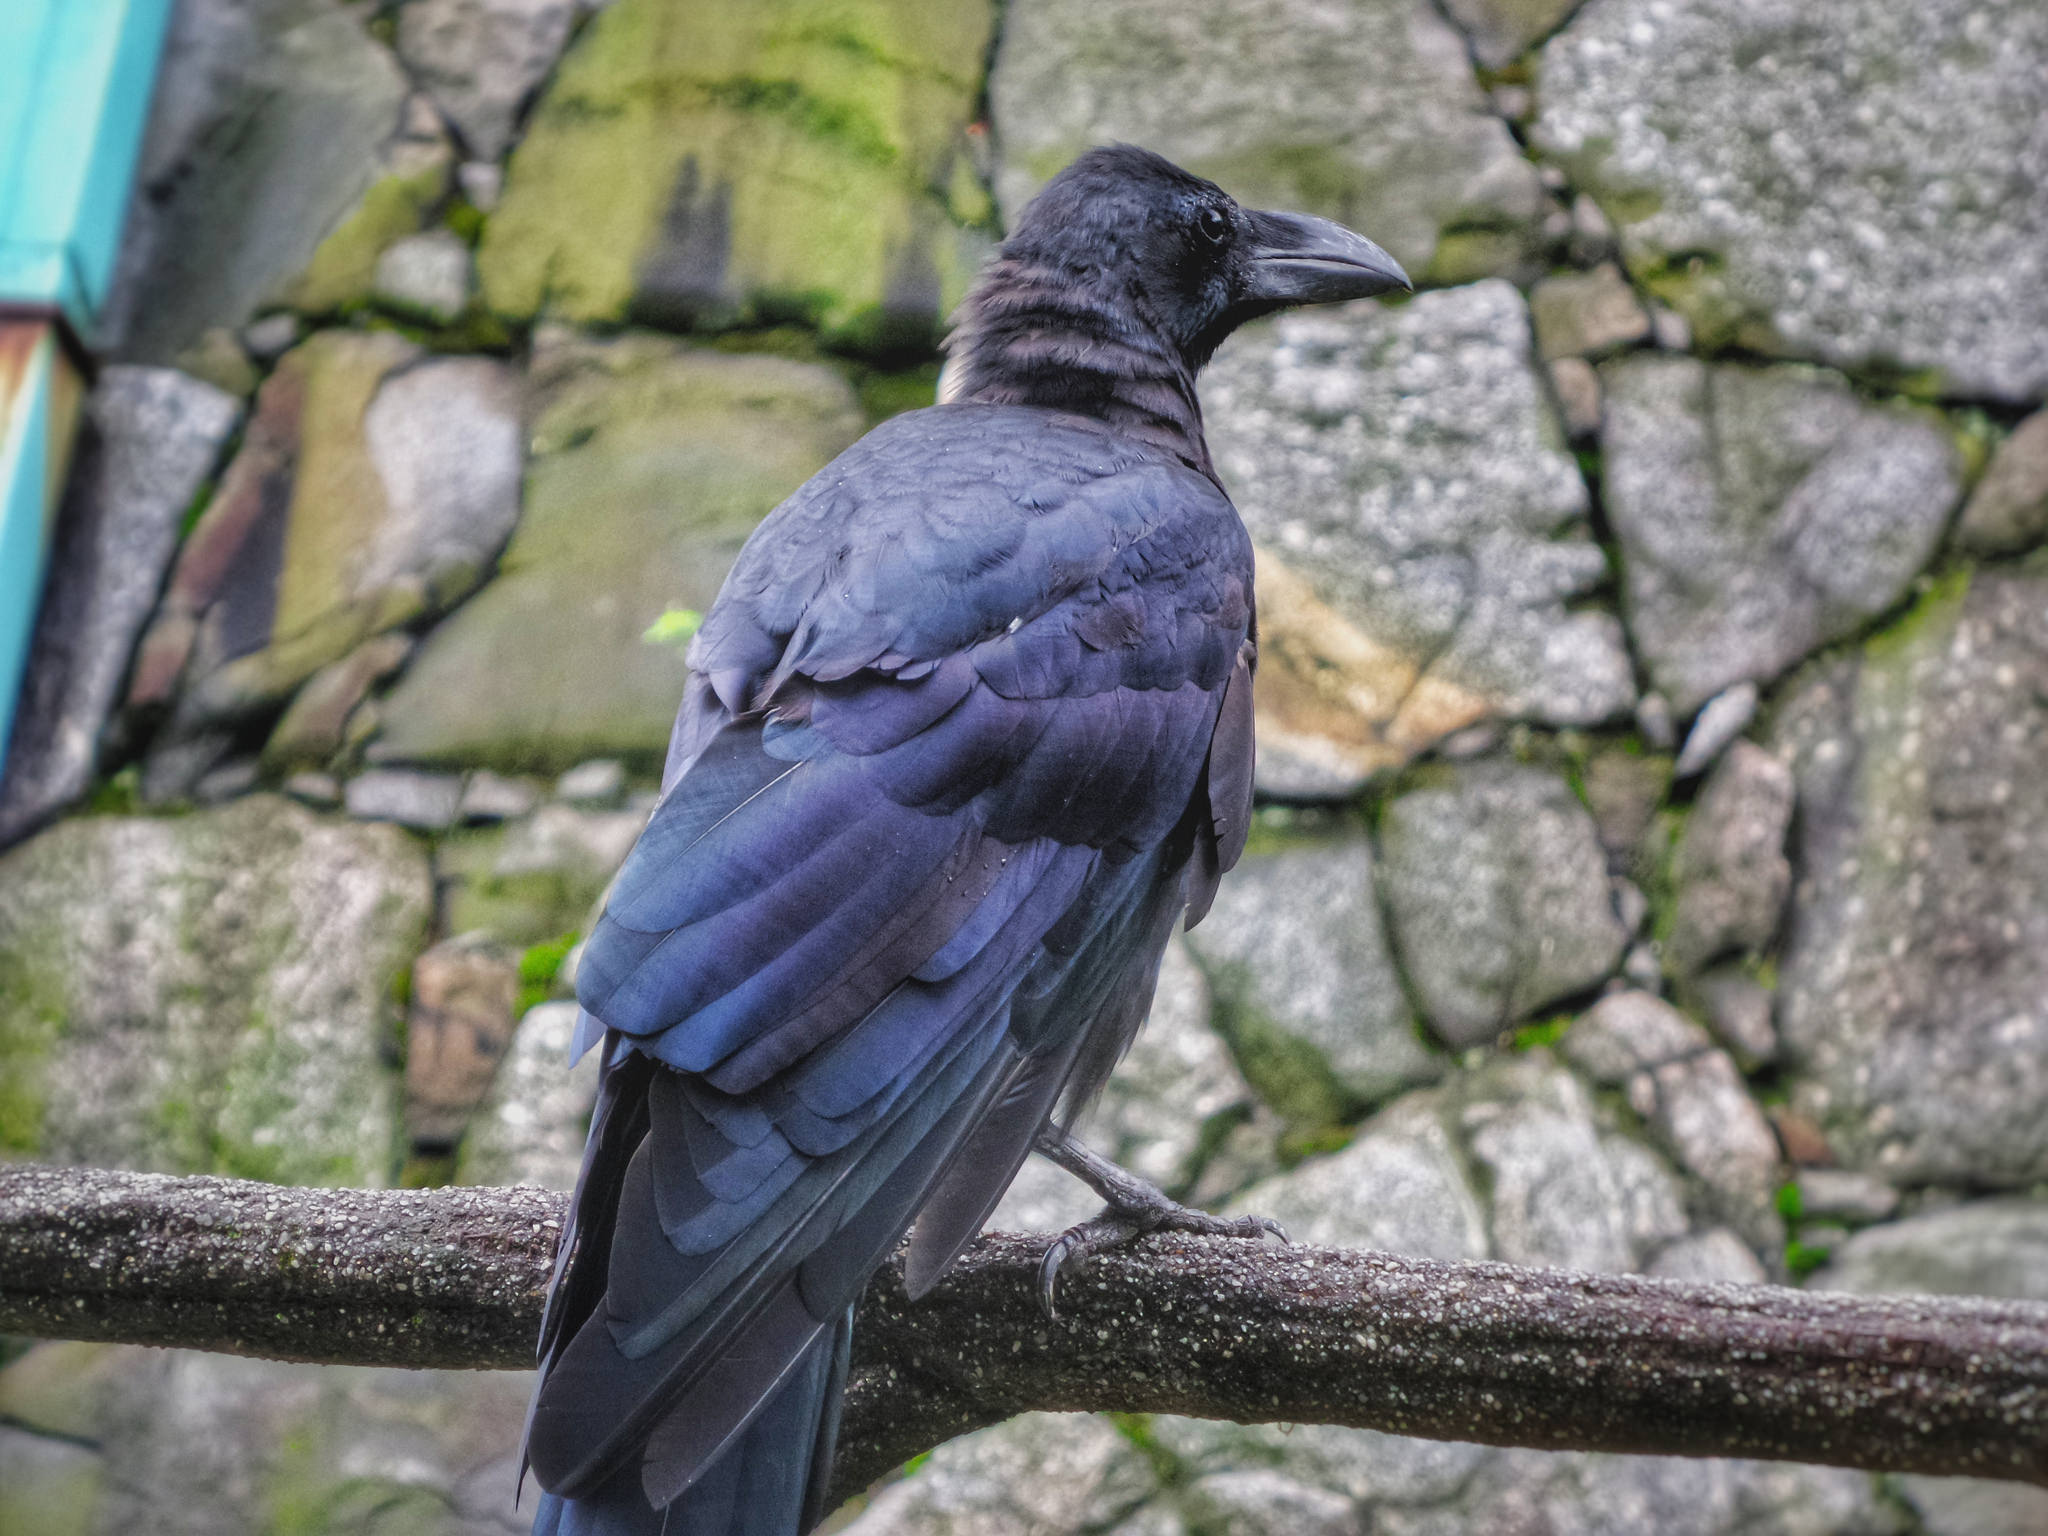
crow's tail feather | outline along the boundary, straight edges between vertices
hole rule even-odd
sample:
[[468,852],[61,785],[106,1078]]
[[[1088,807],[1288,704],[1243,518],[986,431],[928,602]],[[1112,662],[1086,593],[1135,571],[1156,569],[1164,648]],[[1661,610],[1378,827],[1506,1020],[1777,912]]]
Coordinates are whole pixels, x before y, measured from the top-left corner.
[[664,1510],[651,1509],[643,1491],[638,1463],[627,1465],[591,1495],[570,1500],[544,1494],[537,1507],[532,1536],[799,1536],[821,1520],[839,1421],[838,1406],[846,1375],[852,1310],[818,1341],[808,1357],[729,1449],[689,1489]]

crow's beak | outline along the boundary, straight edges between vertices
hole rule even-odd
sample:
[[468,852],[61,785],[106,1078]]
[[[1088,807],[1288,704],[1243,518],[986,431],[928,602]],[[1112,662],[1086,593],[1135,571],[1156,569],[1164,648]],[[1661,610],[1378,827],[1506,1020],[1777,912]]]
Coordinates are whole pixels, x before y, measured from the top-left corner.
[[1383,248],[1333,221],[1311,216],[1263,211],[1250,213],[1253,243],[1242,299],[1261,309],[1349,300],[1398,290],[1412,291],[1412,284],[1401,266]]

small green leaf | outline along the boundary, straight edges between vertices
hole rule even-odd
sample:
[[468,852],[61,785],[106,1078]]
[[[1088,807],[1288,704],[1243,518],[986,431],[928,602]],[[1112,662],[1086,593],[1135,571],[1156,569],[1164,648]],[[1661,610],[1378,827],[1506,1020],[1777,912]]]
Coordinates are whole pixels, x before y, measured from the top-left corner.
[[559,971],[569,952],[579,940],[580,934],[572,931],[556,938],[535,944],[521,954],[518,965],[519,991],[516,1006],[519,1016],[549,998]]
[[1797,1181],[1787,1181],[1778,1188],[1774,1200],[1776,1211],[1787,1223],[1796,1224],[1803,1217],[1803,1196]]
[[664,611],[643,633],[642,638],[644,643],[686,645],[702,625],[703,615],[694,609],[675,608]]
[[1515,1030],[1511,1038],[1511,1048],[1516,1051],[1526,1051],[1536,1047],[1554,1045],[1569,1029],[1572,1019],[1567,1015],[1561,1015],[1547,1020],[1533,1022],[1522,1026]]
[[1785,1251],[1786,1268],[1795,1275],[1804,1276],[1810,1274],[1827,1263],[1831,1255],[1831,1250],[1824,1246],[1808,1244],[1795,1240],[1787,1243]]

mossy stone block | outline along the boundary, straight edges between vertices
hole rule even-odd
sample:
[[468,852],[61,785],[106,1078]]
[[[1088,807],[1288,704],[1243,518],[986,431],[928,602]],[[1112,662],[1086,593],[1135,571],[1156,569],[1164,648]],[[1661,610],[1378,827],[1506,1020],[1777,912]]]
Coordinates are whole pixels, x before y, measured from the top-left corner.
[[486,303],[510,317],[547,312],[588,323],[633,318],[684,329],[799,319],[847,346],[881,350],[930,344],[939,321],[963,292],[981,252],[989,205],[973,174],[967,138],[994,16],[987,0],[762,0],[742,6],[676,6],[661,0],[619,0],[601,13],[571,49],[511,162],[505,198],[487,227],[478,265]]
[[0,1150],[15,1156],[161,1171],[218,1173],[288,1182],[378,1186],[387,1180],[395,1140],[396,1079],[386,1064],[396,980],[423,939],[432,899],[425,855],[398,829],[322,818],[277,797],[257,795],[184,818],[90,817],[64,821],[0,859]]
[[642,333],[599,344],[572,342],[547,347],[535,365],[536,414],[524,514],[495,579],[427,637],[402,681],[383,703],[384,734],[374,750],[387,760],[488,765],[515,771],[557,772],[594,757],[617,757],[643,769],[658,768],[686,677],[682,647],[647,634],[665,612],[710,609],[733,557],[761,517],[854,439],[863,422],[847,382],[831,369],[771,357],[714,353]]

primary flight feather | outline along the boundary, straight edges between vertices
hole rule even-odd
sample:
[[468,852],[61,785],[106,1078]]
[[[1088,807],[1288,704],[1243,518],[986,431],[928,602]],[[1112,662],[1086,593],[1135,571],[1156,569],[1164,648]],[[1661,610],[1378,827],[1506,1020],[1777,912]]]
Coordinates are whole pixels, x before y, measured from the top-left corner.
[[1035,198],[961,310],[939,404],[880,425],[776,509],[752,536],[696,638],[660,801],[586,946],[578,977],[583,1046],[602,1052],[600,1093],[549,1300],[526,1454],[543,1489],[538,1536],[794,1536],[822,1517],[854,1302],[875,1268],[910,1229],[907,1281],[919,1295],[973,1237],[1034,1145],[1095,1094],[1144,1018],[1172,924],[1198,920],[1243,845],[1252,806],[1252,547],[1209,462],[1193,380],[1235,326],[1288,305],[1356,298],[1408,285],[1384,251],[1327,220],[1242,210],[1216,186],[1123,145],[1084,154]]

